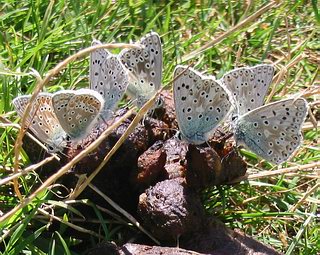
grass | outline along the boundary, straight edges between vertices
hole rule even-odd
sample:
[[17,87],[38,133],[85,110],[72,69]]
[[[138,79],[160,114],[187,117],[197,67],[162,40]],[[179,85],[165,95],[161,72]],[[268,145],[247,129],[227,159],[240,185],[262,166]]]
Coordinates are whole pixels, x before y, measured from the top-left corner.
[[[31,94],[36,87],[35,72],[43,77],[60,62],[69,56],[90,45],[93,37],[108,43],[134,41],[151,30],[157,31],[161,35],[164,51],[163,85],[170,82],[175,65],[184,62],[219,78],[227,71],[237,66],[257,64],[263,62],[276,64],[277,74],[269,100],[275,100],[319,86],[319,17],[317,1],[283,1],[278,5],[261,1],[164,1],[160,4],[152,1],[59,1],[18,1],[3,0],[0,9],[0,85],[0,111],[1,115],[0,132],[0,176],[2,180],[11,175],[14,163],[14,145],[17,138],[17,130],[14,124],[18,122],[11,103],[12,99],[21,94]],[[220,217],[229,227],[238,229],[287,254],[316,254],[320,253],[319,222],[319,165],[320,155],[319,132],[312,128],[309,117],[304,129],[305,140],[298,153],[291,161],[280,166],[273,166],[256,158],[251,152],[243,151],[249,163],[249,179],[234,186],[215,187],[204,193],[204,202],[208,212]],[[93,245],[103,239],[119,241],[122,231],[139,231],[125,226],[123,219],[115,217],[117,224],[108,221],[103,211],[87,200],[70,201],[66,203],[52,200],[49,187],[45,187],[36,197],[10,217],[0,223],[1,235],[1,246],[4,254],[16,254],[29,251],[38,254],[78,254],[79,239],[68,235],[68,228],[72,228],[88,236]],[[71,62],[46,84],[45,90],[52,92],[65,88],[88,87],[88,58],[82,58]],[[81,218],[81,212],[75,207],[79,204],[93,209],[102,231],[96,232],[83,228],[73,220]],[[9,181],[0,186],[0,211],[5,214],[20,203]],[[28,196],[38,182],[37,173],[32,167],[28,174],[19,177],[21,195]],[[319,119],[319,94],[310,93],[307,97],[315,117]],[[27,154],[21,149],[18,168],[24,169],[31,163]],[[260,14],[258,9],[267,5],[271,5]],[[54,231],[46,230],[54,225]]]

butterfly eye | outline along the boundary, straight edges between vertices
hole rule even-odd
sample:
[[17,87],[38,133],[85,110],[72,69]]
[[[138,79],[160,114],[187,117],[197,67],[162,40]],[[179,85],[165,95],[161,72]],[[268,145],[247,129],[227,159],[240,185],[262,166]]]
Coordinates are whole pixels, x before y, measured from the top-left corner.
[[49,145],[47,147],[49,152],[54,152],[54,150],[53,146]]
[[158,107],[162,107],[164,103],[162,99],[160,97],[157,101],[157,105]]

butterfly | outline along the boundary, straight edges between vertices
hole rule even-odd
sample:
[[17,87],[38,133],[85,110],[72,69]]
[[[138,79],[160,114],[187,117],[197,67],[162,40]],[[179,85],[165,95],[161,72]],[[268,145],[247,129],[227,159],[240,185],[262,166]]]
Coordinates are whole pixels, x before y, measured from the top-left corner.
[[251,67],[244,67],[235,69],[227,73],[222,77],[221,81],[230,92],[232,94],[233,100],[236,106],[236,113],[232,116],[240,116],[262,105],[263,105],[265,96],[272,81],[274,74],[274,66],[266,64],[262,64]]
[[[67,135],[61,126],[58,119],[55,114],[53,109],[52,102],[52,94],[48,93],[40,93],[32,104],[31,109],[27,116],[26,122],[26,126],[36,135],[39,140],[46,144],[49,152],[62,152],[64,147],[66,146],[66,139]],[[17,97],[13,100],[13,104],[19,116],[22,117],[29,101],[30,101],[31,95],[25,95]]]
[[223,85],[212,76],[205,76],[193,69],[183,66],[178,65],[175,69],[174,73],[175,81],[174,79],[173,90],[174,100],[176,115],[180,131],[183,138],[190,143],[195,144],[201,144],[209,140],[217,127],[228,115],[228,114],[232,108],[231,97]]
[[97,92],[89,89],[80,89],[78,90],[63,90],[55,93],[52,97],[52,103],[55,114],[60,124],[63,129],[72,140],[78,140],[87,136],[90,131],[90,128],[95,124],[100,113],[103,108],[104,104],[104,100],[101,95]]
[[233,124],[235,140],[238,145],[243,145],[261,157],[273,163],[278,164],[288,160],[293,153],[300,145],[302,140],[301,127],[307,113],[307,103],[303,98],[283,100],[265,105],[263,103],[274,74],[274,67],[271,65],[264,64],[251,67],[238,68],[227,73],[222,77],[222,81],[233,96],[237,111],[234,117],[235,122]]
[[[162,72],[162,50],[161,41],[159,35],[154,32],[149,33],[138,42],[144,47],[141,49],[125,49],[120,52],[120,59],[129,72],[129,84],[127,90],[129,96],[136,100],[136,105],[140,108],[159,90],[161,86]],[[161,104],[161,100],[158,100],[157,105]]]
[[279,164],[289,159],[300,145],[302,140],[301,128],[307,114],[307,103],[305,99],[302,98],[292,99],[286,99],[261,106],[242,115],[236,120],[234,133],[235,139],[238,145],[243,145],[264,159],[276,164]]
[[[97,91],[103,97],[105,101],[104,106],[101,112],[101,116],[103,120],[107,120],[111,118],[114,110],[118,102],[122,97],[126,90],[129,82],[128,77],[127,71],[117,56],[112,54],[106,50],[102,49],[97,50],[92,52],[90,56],[90,89]],[[92,46],[101,44],[98,40],[93,40]]]

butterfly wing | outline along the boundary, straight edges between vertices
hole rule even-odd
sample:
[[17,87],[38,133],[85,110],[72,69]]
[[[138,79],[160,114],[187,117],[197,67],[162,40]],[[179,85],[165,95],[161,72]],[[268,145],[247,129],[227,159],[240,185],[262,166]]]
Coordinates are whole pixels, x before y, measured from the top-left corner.
[[[103,72],[102,74],[101,70],[103,67],[104,63],[107,58],[111,53],[108,51],[104,49],[98,49],[90,53],[90,68],[89,72],[90,82],[90,88],[94,87],[101,81],[103,77]],[[91,46],[101,45],[101,42],[97,40],[93,40]]]
[[235,69],[227,73],[223,76],[221,80],[228,90],[229,89],[232,95],[237,107],[237,114],[242,115],[254,109],[263,105],[264,99],[272,80],[274,73],[274,67],[271,65],[263,64],[252,67],[247,67]]
[[[26,126],[37,136],[39,140],[48,145],[49,151],[53,152],[62,151],[64,146],[66,145],[65,140],[66,135],[59,123],[57,118],[53,111],[52,100],[52,94],[46,93],[40,93],[32,104],[30,112],[27,117],[26,122]],[[19,116],[22,117],[31,97],[30,95],[26,95],[18,97],[13,100],[13,104]]]
[[221,84],[212,77],[203,75],[191,68],[188,68],[184,66],[177,66],[174,73],[175,79],[173,87],[176,116],[180,130],[183,136],[189,143],[200,144],[208,140],[218,125],[227,115],[231,108],[231,102],[228,94]]
[[62,127],[69,136],[74,139],[79,139],[87,135],[90,127],[94,124],[99,114],[103,107],[104,100],[98,92],[92,90],[86,89],[81,89],[77,91],[67,90],[58,92],[53,95],[52,99],[54,110],[59,121]]
[[162,69],[162,50],[161,41],[159,36],[156,32],[151,32],[144,37],[140,40],[140,44],[145,47],[142,49],[125,49],[120,53],[120,57],[121,61],[129,71],[129,83],[127,91],[130,96],[135,99],[138,107],[141,108],[157,91],[161,87]]
[[116,56],[111,54],[105,60],[101,66],[98,76],[95,83],[91,83],[90,88],[98,92],[104,98],[105,102],[104,107],[101,113],[104,120],[108,120],[112,115],[113,111],[116,106],[118,102],[122,97],[125,92],[128,85],[128,78],[127,71]]
[[307,112],[307,102],[302,97],[297,99],[287,99],[265,105],[247,113],[239,118],[236,123],[235,136],[237,143],[244,145],[261,157],[276,164],[286,161],[300,145],[302,140],[301,127],[305,119]]

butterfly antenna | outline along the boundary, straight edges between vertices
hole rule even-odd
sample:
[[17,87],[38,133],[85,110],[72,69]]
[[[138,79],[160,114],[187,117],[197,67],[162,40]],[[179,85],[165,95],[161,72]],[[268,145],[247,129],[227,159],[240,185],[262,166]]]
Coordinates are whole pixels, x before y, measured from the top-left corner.
[[[63,150],[59,152],[60,154],[66,157],[68,157],[68,155],[67,154],[63,152],[65,148],[69,149],[72,147],[68,145],[66,145]],[[57,155],[57,153],[52,153],[53,155]]]
[[41,161],[45,159],[46,152],[49,153],[48,150],[45,150],[42,148],[41,147],[39,156],[38,160],[42,160]]

